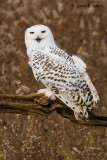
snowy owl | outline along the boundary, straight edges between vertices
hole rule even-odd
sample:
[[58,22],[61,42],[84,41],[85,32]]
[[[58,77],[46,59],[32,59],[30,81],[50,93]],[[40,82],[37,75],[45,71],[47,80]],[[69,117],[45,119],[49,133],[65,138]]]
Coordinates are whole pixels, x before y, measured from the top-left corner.
[[49,98],[54,101],[56,97],[58,98],[70,108],[73,110],[75,118],[78,120],[88,119],[88,111],[91,111],[92,107],[94,107],[99,99],[97,92],[88,75],[86,72],[86,66],[84,62],[78,57],[74,55],[72,56],[69,55],[61,49],[56,46],[53,35],[51,31],[47,26],[41,24],[39,25],[35,25],[29,28],[25,31],[25,42],[27,50],[27,54],[29,58],[29,65],[31,66],[35,79],[39,81],[40,80],[46,87],[46,89],[42,89],[37,92],[39,93],[43,93]]

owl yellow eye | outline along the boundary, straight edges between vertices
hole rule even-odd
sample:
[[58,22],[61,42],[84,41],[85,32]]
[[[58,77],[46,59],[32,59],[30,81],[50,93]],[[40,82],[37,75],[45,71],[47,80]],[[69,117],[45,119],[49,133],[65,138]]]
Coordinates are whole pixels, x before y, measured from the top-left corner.
[[30,34],[34,34],[34,32],[30,32]]
[[41,33],[45,33],[47,31],[41,31]]

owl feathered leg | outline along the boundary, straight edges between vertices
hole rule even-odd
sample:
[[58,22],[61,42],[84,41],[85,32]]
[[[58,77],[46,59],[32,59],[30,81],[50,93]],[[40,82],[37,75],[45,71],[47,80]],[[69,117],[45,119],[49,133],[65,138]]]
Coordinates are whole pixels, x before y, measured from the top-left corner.
[[38,94],[42,93],[51,100],[54,101],[56,100],[55,93],[48,88],[44,88],[46,89],[41,89],[36,92],[36,94]]

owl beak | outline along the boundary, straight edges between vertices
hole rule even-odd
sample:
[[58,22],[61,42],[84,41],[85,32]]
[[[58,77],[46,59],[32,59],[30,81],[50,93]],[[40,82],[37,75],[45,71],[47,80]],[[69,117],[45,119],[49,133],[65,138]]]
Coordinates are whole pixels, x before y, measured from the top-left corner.
[[38,36],[36,39],[37,42],[39,43],[41,40],[42,39]]

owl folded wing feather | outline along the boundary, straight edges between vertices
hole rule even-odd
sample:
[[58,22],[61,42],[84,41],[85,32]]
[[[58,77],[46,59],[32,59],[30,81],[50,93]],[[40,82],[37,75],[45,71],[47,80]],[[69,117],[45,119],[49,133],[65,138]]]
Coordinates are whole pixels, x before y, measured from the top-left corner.
[[86,72],[86,65],[80,58],[76,56],[72,56],[73,59],[78,70],[78,71],[83,78],[87,83],[90,89],[93,96],[94,101],[96,104],[99,99],[98,93],[97,92],[95,88],[88,75]]

